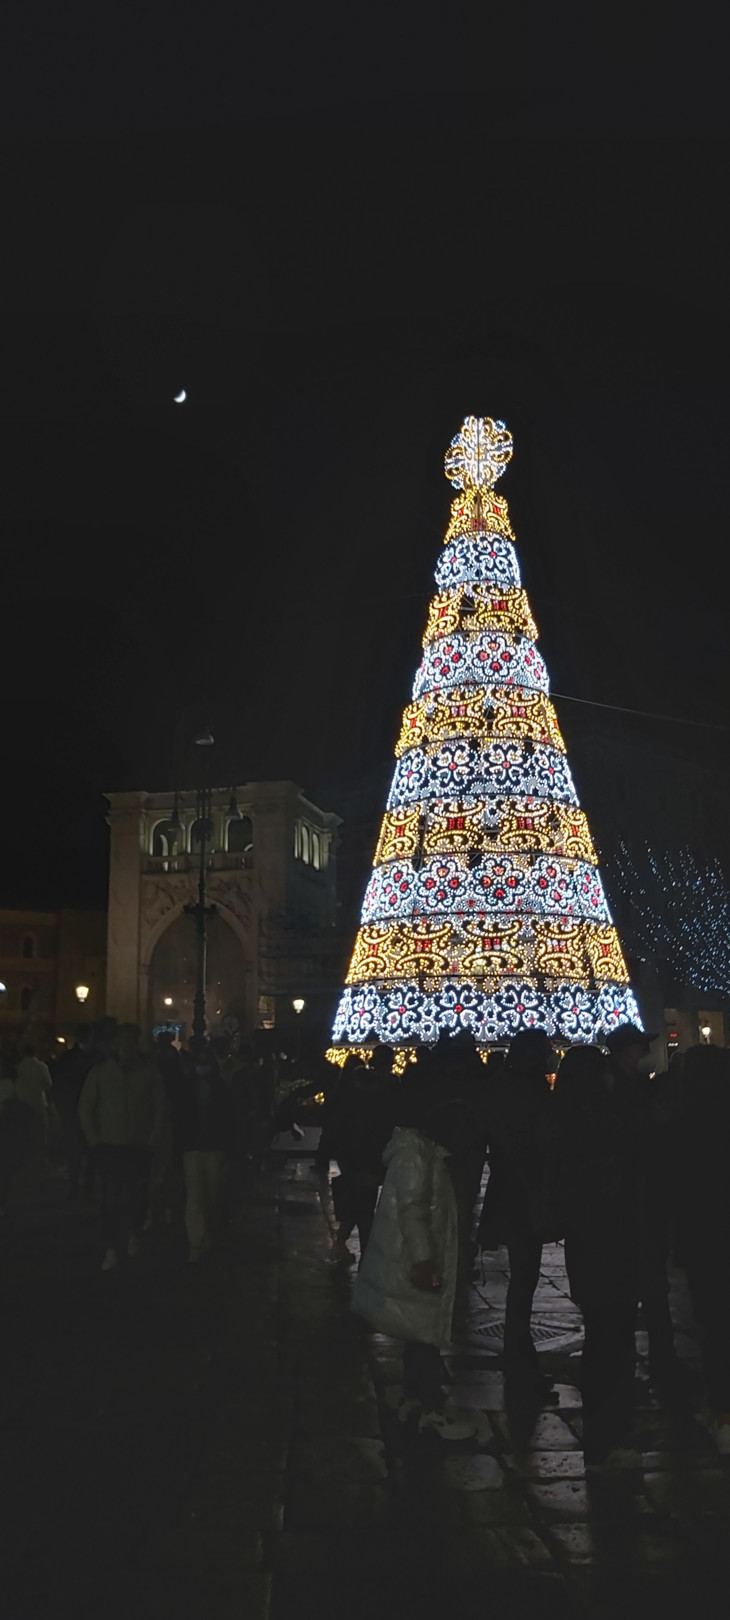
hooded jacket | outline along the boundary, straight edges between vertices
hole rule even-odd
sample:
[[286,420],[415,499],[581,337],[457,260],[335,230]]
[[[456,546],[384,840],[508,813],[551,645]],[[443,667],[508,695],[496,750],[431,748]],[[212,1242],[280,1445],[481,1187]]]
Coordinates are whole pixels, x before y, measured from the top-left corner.
[[[445,1347],[450,1343],[458,1261],[458,1223],[456,1195],[446,1163],[449,1151],[411,1127],[396,1127],[383,1155],[386,1173],[372,1231],[360,1265],[353,1293],[352,1308],[378,1331],[402,1340]],[[432,1258],[441,1278],[441,1288],[427,1292],[416,1288],[409,1278],[413,1265]]]

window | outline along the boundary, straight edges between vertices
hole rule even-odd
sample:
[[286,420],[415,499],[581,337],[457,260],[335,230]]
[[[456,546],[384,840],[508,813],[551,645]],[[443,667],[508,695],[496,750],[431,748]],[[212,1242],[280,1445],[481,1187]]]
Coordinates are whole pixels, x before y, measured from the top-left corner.
[[207,825],[204,820],[199,818],[194,821],[190,830],[190,852],[199,854],[202,842],[204,826],[206,829],[206,835],[209,849],[212,843],[213,829],[213,825],[210,819],[207,820]]
[[32,987],[25,986],[21,991],[20,1002],[21,1011],[28,1011],[32,1004],[34,993]]
[[246,853],[253,848],[253,825],[251,819],[245,815],[238,819],[232,819],[227,823],[226,846],[228,851],[232,853]]
[[328,863],[328,836],[325,832],[316,830],[303,821],[295,823],[294,832],[294,857],[306,864],[311,864],[314,869],[319,871],[325,869]]
[[26,934],[23,940],[22,953],[23,958],[28,959],[33,959],[36,955],[36,939],[30,934]]
[[175,848],[181,835],[179,828],[173,828],[168,820],[164,820],[157,823],[153,829],[151,854],[155,857],[169,857],[174,854]]

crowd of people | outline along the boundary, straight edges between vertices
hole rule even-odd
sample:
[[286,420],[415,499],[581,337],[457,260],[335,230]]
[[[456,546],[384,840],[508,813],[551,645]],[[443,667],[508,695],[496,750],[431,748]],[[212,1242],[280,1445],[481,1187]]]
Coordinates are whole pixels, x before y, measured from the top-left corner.
[[380,1045],[367,1063],[352,1053],[340,1069],[324,1061],[304,1067],[267,1047],[248,1046],[221,1036],[184,1047],[168,1032],[146,1053],[137,1027],[104,1020],[47,1063],[31,1044],[0,1053],[0,1215],[19,1169],[62,1156],[72,1203],[98,1198],[105,1272],[138,1254],[144,1230],[156,1222],[185,1228],[190,1263],[202,1258],[223,1222],[230,1221],[280,1131],[301,1135],[301,1117],[322,1125],[313,1169],[331,1185],[336,1228],[332,1264],[356,1266],[350,1240],[357,1231],[360,1254],[351,1307],[367,1325],[404,1343],[404,1381],[398,1416],[445,1441],[467,1438],[474,1425],[448,1405],[449,1376],[442,1355],[465,1316],[478,1251],[506,1248],[509,1277],[505,1304],[503,1365],[508,1398],[540,1405],[556,1397],[541,1364],[530,1325],[545,1243],[563,1242],[570,1295],[581,1311],[584,1329],[581,1382],[586,1469],[631,1465],[637,1323],[647,1332],[649,1373],[659,1399],[676,1417],[691,1412],[691,1378],[675,1347],[667,1268],[684,1266],[702,1337],[705,1374],[718,1451],[730,1455],[730,1190],[726,1167],[730,1099],[730,1051],[712,1046],[693,1046],[658,1074],[651,1066],[652,1036],[627,1023],[608,1034],[604,1045],[572,1046],[561,1058],[543,1029],[523,1030],[484,1063],[469,1032],[445,1033],[397,1075],[394,1049]]
[[103,1244],[102,1270],[109,1271],[138,1254],[143,1232],[156,1222],[185,1226],[190,1263],[201,1259],[223,1222],[231,1219],[249,1177],[261,1168],[275,1135],[283,1129],[298,1133],[296,1095],[308,1087],[297,1065],[269,1044],[255,1048],[220,1036],[183,1046],[170,1031],[159,1036],[150,1052],[144,1051],[139,1028],[109,1019],[87,1028],[45,1062],[32,1046],[0,1052],[0,1218],[5,1209],[14,1179],[23,1169],[39,1172],[60,1160],[65,1167],[71,1203],[98,1203]]
[[[522,1030],[484,1065],[468,1032],[442,1037],[434,1048],[419,1050],[400,1084],[394,1080],[392,1049],[379,1048],[366,1068],[350,1057],[327,1103],[320,1155],[336,1159],[341,1173],[332,1190],[339,1226],[332,1257],[352,1263],[347,1239],[358,1229],[361,1255],[352,1307],[372,1328],[404,1341],[404,1387],[399,1416],[449,1440],[467,1436],[470,1420],[448,1410],[448,1380],[441,1354],[453,1338],[478,1251],[506,1246],[509,1274],[505,1308],[503,1364],[508,1397],[539,1403],[554,1398],[550,1379],[542,1370],[530,1325],[544,1244],[563,1241],[570,1295],[581,1311],[584,1329],[581,1375],[584,1459],[589,1470],[633,1465],[640,1460],[632,1449],[637,1325],[647,1333],[650,1378],[661,1403],[676,1417],[691,1414],[692,1376],[677,1351],[669,1301],[669,1266],[684,1266],[702,1337],[705,1371],[718,1451],[730,1455],[730,1191],[724,1158],[730,1112],[730,1052],[700,1045],[677,1057],[664,1074],[651,1071],[651,1035],[624,1023],[600,1045],[573,1046],[560,1059],[544,1030]],[[487,1162],[490,1170],[481,1210],[477,1198]]]

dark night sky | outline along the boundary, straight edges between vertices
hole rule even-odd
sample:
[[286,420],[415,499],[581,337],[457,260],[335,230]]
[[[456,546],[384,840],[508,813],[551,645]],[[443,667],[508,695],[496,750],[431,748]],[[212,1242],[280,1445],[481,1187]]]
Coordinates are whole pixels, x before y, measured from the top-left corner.
[[[503,481],[543,650],[556,691],[619,705],[726,723],[727,440],[730,426],[726,227],[729,149],[721,50],[697,17],[690,42],[670,7],[650,22],[626,5],[548,8],[533,28],[453,10],[429,23],[422,11],[369,6],[356,26],[345,8],[258,8],[129,3],[56,6],[28,0],[4,7],[2,348],[4,791],[0,813],[0,904],[105,903],[104,789],[171,786],[186,773],[184,740],[204,713],[216,737],[220,780],[289,777],[346,820],[344,854],[359,883],[388,781],[400,713],[409,693],[451,491],[441,472],[445,447],[467,412],[504,416],[515,437],[515,457]],[[647,768],[654,744],[727,750],[727,733],[646,727]]]

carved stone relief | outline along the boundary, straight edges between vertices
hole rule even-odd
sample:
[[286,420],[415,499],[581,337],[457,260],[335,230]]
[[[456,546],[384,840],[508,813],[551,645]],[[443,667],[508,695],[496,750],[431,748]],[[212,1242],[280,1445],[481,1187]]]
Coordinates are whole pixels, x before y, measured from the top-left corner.
[[142,914],[144,926],[147,932],[154,930],[165,915],[179,905],[187,903],[194,898],[194,886],[188,874],[174,874],[165,879],[143,880],[142,887]]

